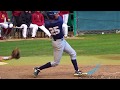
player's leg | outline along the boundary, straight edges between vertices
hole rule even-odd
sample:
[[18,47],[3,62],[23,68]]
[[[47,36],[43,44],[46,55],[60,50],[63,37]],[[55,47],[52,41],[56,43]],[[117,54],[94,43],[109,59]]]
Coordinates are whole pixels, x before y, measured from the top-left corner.
[[62,27],[63,29],[64,35],[67,39],[68,33],[68,27],[67,23],[68,23],[69,14],[64,14],[63,17],[63,23]]
[[[40,70],[47,68],[52,67],[51,62],[49,62],[39,67],[35,67],[34,70],[34,74],[33,72],[35,78],[36,76],[37,78],[38,73],[39,75]],[[49,37],[51,36],[50,32],[46,29],[44,25],[38,27],[45,32]]]
[[64,35],[64,37],[67,37],[68,35],[68,25],[64,23],[63,22],[62,27]]
[[52,62],[51,63],[52,66],[57,66],[60,62],[63,52],[63,50],[65,46],[64,40],[58,39],[60,40],[52,41],[52,45],[54,49],[53,51],[55,52],[53,52],[54,56],[54,61]]
[[68,22],[69,14],[64,14],[63,17],[63,23],[67,24]]
[[37,68],[40,70],[42,70],[46,68],[53,67],[58,65],[62,56],[63,50],[65,45],[63,41],[59,40],[61,41],[58,40],[56,41],[52,41],[52,45],[54,50],[53,51],[54,57],[54,61],[46,63],[46,64],[39,67]]
[[0,28],[0,39],[2,36],[1,33],[2,35],[2,30]]
[[7,31],[8,25],[7,23],[0,23],[0,25],[2,28],[3,36],[2,34],[3,39],[6,39],[7,32],[8,30]]
[[0,40],[2,40],[2,26],[0,24]]
[[52,41],[52,43],[54,50],[53,49],[54,53],[53,51],[54,57],[54,61],[50,62],[47,63],[37,68],[37,69],[42,70],[46,68],[53,67],[58,65],[62,56],[64,46],[64,42],[62,40],[61,42],[57,41]]
[[4,23],[0,23],[0,26],[3,28],[7,29],[8,28],[8,24]]
[[34,68],[34,74],[33,72],[34,77],[37,77],[40,71],[44,69],[52,67],[51,62],[49,62],[41,66],[37,67]]
[[65,39],[66,46],[65,44],[65,46],[64,51],[70,55],[71,61],[74,67],[75,71],[74,75],[79,75],[83,73],[79,70],[76,57],[76,52],[69,44]]
[[19,27],[22,28],[23,28],[22,34],[24,39],[26,39],[27,35],[27,25],[25,24],[23,24]]
[[33,38],[35,38],[38,28],[39,27],[35,24],[30,24],[30,28],[32,28],[32,33],[31,31],[32,37]]
[[6,33],[6,35],[8,38],[12,30],[13,26],[13,24],[12,23],[8,23],[8,27]]
[[9,25],[8,23],[8,28],[13,28],[13,24],[11,22]]
[[35,67],[34,70],[34,77],[37,77],[38,73],[39,75],[40,70],[46,69],[47,68],[54,67],[58,65],[62,56],[63,50],[65,45],[63,41],[59,40],[61,41],[58,40],[56,41],[52,41],[52,43],[54,50],[53,55],[54,53],[54,61],[50,62],[47,63],[39,67]]

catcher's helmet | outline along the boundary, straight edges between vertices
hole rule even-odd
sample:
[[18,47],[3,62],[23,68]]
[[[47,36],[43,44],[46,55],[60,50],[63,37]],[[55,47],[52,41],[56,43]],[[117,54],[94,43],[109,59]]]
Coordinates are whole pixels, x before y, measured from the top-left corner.
[[54,15],[59,13],[59,11],[47,11],[47,15],[49,18],[50,19],[54,19],[56,17]]

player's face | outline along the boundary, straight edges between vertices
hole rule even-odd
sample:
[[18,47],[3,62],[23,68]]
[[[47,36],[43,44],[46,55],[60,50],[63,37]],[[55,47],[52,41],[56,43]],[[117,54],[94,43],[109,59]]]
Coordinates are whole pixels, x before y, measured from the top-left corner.
[[56,15],[55,13],[55,18],[56,20],[59,16],[58,12]]

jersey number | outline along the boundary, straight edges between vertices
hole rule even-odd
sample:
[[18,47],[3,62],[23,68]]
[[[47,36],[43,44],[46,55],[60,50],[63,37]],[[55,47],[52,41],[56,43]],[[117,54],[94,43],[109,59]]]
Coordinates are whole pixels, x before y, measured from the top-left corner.
[[59,27],[57,26],[50,28],[49,29],[51,33],[51,35],[55,35],[60,33]]

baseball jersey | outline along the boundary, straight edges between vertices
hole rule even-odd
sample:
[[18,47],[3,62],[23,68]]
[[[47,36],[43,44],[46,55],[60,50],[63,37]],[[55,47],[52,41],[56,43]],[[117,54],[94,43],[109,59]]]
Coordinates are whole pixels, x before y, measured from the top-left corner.
[[20,15],[22,11],[12,11],[12,15],[15,16],[20,16]]
[[70,14],[70,12],[68,11],[61,11],[60,10],[59,15],[62,16],[63,19],[63,15],[66,14]]
[[61,11],[59,12],[63,15],[64,14],[69,14],[71,12],[67,11]]
[[42,13],[38,12],[35,11],[32,15],[32,23],[34,24],[38,24],[36,25],[40,26],[44,25],[44,15],[43,17]]
[[25,24],[29,27],[32,22],[32,17],[31,13],[23,11],[20,16],[20,22],[21,24]]
[[4,19],[5,17],[7,22],[8,20],[8,16],[7,12],[4,12],[0,11],[0,23],[3,23],[4,21]]
[[49,20],[45,20],[45,26],[50,32],[54,40],[61,39],[62,39],[64,35],[63,32],[62,28],[63,20],[61,16],[59,16],[58,19],[51,20],[51,21]]

